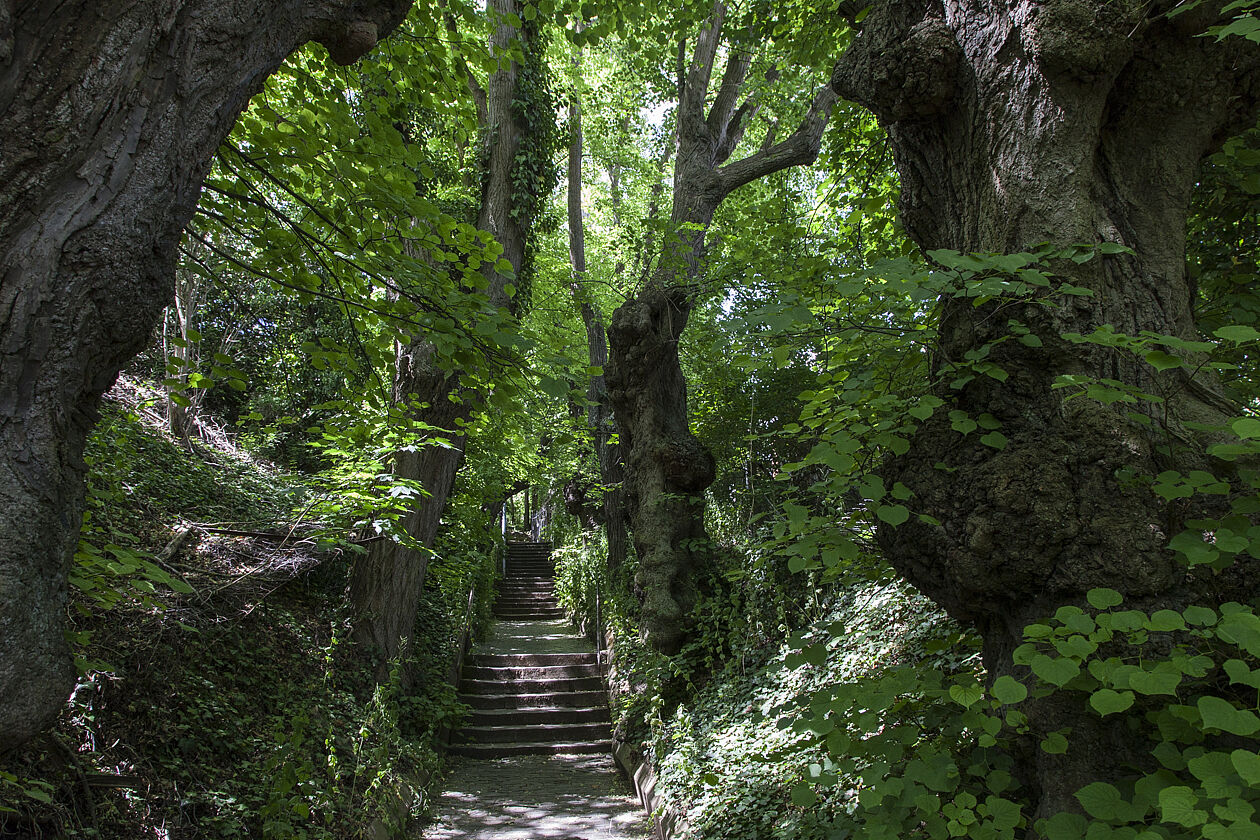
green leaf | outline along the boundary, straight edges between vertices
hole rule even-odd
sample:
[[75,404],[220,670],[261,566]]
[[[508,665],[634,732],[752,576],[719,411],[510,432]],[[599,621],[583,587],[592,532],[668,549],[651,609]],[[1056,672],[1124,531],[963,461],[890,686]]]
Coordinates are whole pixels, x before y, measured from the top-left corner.
[[1260,786],[1260,757],[1257,753],[1242,749],[1235,749],[1230,755],[1231,762],[1238,773],[1247,784],[1253,786]]
[[1246,439],[1253,439],[1260,438],[1260,419],[1249,417],[1243,417],[1235,420],[1230,424],[1234,432],[1240,437]]
[[1090,605],[1100,610],[1119,605],[1123,599],[1120,593],[1114,589],[1106,588],[1094,588],[1087,593],[1086,598]]
[[1207,821],[1208,816],[1206,812],[1196,808],[1199,799],[1189,787],[1179,786],[1167,786],[1161,790],[1158,797],[1161,820],[1165,822],[1175,823],[1183,826],[1190,827],[1201,825]]
[[904,505],[880,505],[876,512],[878,518],[886,523],[895,527],[907,521],[909,517],[909,511]]
[[1076,792],[1075,797],[1080,803],[1083,809],[1091,816],[1097,819],[1108,820],[1115,818],[1124,804],[1118,789],[1109,783],[1103,782],[1093,782]]
[[1137,671],[1129,675],[1128,686],[1136,692],[1147,695],[1165,694],[1175,696],[1181,680],[1180,674],[1174,672],[1160,671]]
[[1040,834],[1047,840],[1080,840],[1086,835],[1087,821],[1082,815],[1066,812],[1061,812],[1046,820],[1038,821],[1037,828]]
[[983,444],[999,450],[1005,449],[1008,443],[1008,439],[1004,435],[997,431],[993,431],[980,437],[980,442]]
[[1147,624],[1149,630],[1161,632],[1166,632],[1185,629],[1185,623],[1181,613],[1165,609],[1161,609],[1152,614]]
[[792,802],[799,807],[804,808],[812,807],[815,803],[817,798],[815,793],[811,784],[807,782],[800,782],[793,787],[791,793]]
[[1065,736],[1060,732],[1052,732],[1041,742],[1040,746],[1043,751],[1050,754],[1066,754],[1068,747],[1068,742]]
[[1009,675],[1002,675],[995,680],[991,689],[991,693],[999,702],[1007,705],[1022,702],[1027,696],[1027,688],[1021,683]]
[[1260,339],[1260,331],[1248,326],[1242,325],[1228,325],[1219,328],[1214,331],[1213,335],[1225,340],[1241,343]]
[[1238,709],[1231,703],[1223,698],[1212,696],[1199,697],[1197,706],[1202,718],[1204,727],[1216,729],[1243,737],[1252,735],[1260,730],[1260,719],[1251,711]]
[[1135,694],[1131,691],[1118,692],[1111,689],[1104,688],[1092,693],[1090,697],[1090,705],[1103,716],[1124,711],[1133,705]]
[[1163,371],[1173,369],[1182,366],[1183,362],[1181,358],[1170,354],[1162,350],[1156,349],[1148,352],[1144,355],[1145,360],[1159,371]]
[[983,690],[979,683],[972,683],[965,686],[956,684],[950,686],[949,692],[950,698],[965,708],[969,708],[977,702],[983,697]]
[[1215,611],[1209,608],[1200,606],[1193,605],[1186,608],[1183,612],[1183,617],[1188,624],[1198,626],[1210,626],[1216,623],[1217,619]]
[[569,384],[565,381],[550,377],[545,376],[540,379],[539,386],[543,392],[552,397],[557,398],[563,398],[567,396],[569,392]]
[[1036,655],[1030,664],[1032,671],[1041,679],[1054,685],[1061,687],[1077,676],[1080,672],[1080,667],[1075,661],[1065,658],[1053,658],[1044,654]]

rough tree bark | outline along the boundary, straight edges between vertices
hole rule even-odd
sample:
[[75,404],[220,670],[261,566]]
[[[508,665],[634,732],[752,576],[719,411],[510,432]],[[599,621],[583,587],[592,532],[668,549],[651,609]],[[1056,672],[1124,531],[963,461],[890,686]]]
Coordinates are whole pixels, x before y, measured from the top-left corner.
[[689,431],[685,380],[679,363],[678,344],[694,305],[702,276],[706,234],[719,204],[736,188],[788,167],[813,163],[836,95],[826,86],[817,94],[802,124],[787,138],[748,157],[727,163],[759,105],[749,99],[740,100],[752,55],[736,50],[730,55],[710,108],[706,108],[714,65],[722,35],[726,8],[719,2],[697,39],[689,70],[684,73],[684,51],[680,44],[677,145],[669,233],[661,244],[656,265],[642,291],[615,311],[609,331],[611,350],[608,385],[626,465],[626,504],[639,563],[635,585],[642,591],[644,635],[650,644],[665,652],[675,652],[684,639],[686,618],[697,596],[692,571],[703,559],[708,541],[703,524],[703,491],[713,482],[715,466],[712,456]]
[[[942,385],[943,406],[913,437],[910,451],[885,463],[883,479],[910,487],[915,509],[941,522],[881,526],[878,539],[899,571],[957,618],[976,624],[983,636],[989,674],[1025,676],[1010,660],[1025,625],[1065,604],[1082,604],[1089,588],[1110,586],[1139,608],[1178,607],[1193,599],[1219,601],[1253,592],[1260,579],[1255,561],[1212,579],[1187,573],[1164,546],[1198,511],[1169,504],[1129,477],[1208,467],[1205,438],[1191,423],[1219,424],[1238,410],[1221,397],[1209,376],[1182,369],[1159,373],[1131,353],[1061,339],[1062,332],[1090,333],[1103,324],[1134,336],[1144,330],[1195,339],[1184,257],[1187,208],[1199,161],[1225,137],[1255,122],[1260,86],[1257,45],[1198,37],[1209,8],[1169,20],[1163,13],[1173,6],[1069,0],[964,3],[953,0],[885,0],[877,3],[832,77],[837,93],[870,107],[888,128],[902,181],[901,209],[906,228],[922,248],[1015,253],[1043,243],[1121,243],[1136,252],[1058,266],[1063,278],[1094,293],[1051,306],[1008,300],[975,309],[969,301],[942,300],[937,366],[1006,335],[1011,318],[1025,323],[1045,343],[1042,349],[1007,340],[990,354],[1010,377],[1003,383],[981,375],[958,391]],[[1089,781],[1112,778],[1136,756],[1127,729],[1058,694],[1026,704],[1033,731],[1022,769],[1040,816],[1078,808],[1071,794]],[[1166,397],[1167,403],[1142,407],[1153,419],[1150,429],[1127,419],[1124,405],[1107,406],[1050,388],[1062,373],[1115,379]],[[951,431],[947,410],[996,416],[1009,443],[1000,452]],[[1068,754],[1051,755],[1034,747],[1042,735],[1072,726]]]
[[47,3],[5,1],[0,16],[0,453],[0,734],[0,751],[21,744],[47,724],[67,697],[75,677],[63,635],[66,575],[80,526],[83,501],[83,449],[101,395],[127,361],[147,342],[171,296],[176,243],[196,204],[210,158],[251,95],[288,55],[308,40],[324,42],[337,62],[351,63],[400,22],[411,0],[75,0]]
[[[587,425],[592,435],[602,487],[601,508],[608,548],[608,567],[615,570],[623,565],[626,554],[626,533],[622,465],[619,447],[611,441],[614,425],[604,369],[608,364],[608,343],[603,313],[585,285],[587,269],[582,201],[582,176],[583,142],[581,122],[581,104],[575,96],[570,105],[569,122],[571,131],[567,176],[567,215],[571,264],[573,273],[572,292],[580,311],[587,337],[589,365],[601,369],[601,373],[589,376],[587,396]],[[615,209],[619,196],[616,174],[612,178]]]
[[[397,402],[419,400],[426,406],[416,419],[447,432],[450,447],[428,446],[415,451],[394,453],[394,475],[418,481],[427,494],[405,513],[402,525],[414,540],[428,549],[433,543],[464,455],[465,427],[475,407],[476,395],[460,385],[462,372],[439,366],[435,346],[420,334],[406,347],[399,346],[393,394]],[[350,596],[355,612],[355,640],[376,651],[381,677],[412,632],[429,554],[382,539],[356,561],[351,573]],[[470,73],[467,77],[481,111],[490,148],[476,226],[493,234],[504,250],[501,255],[518,275],[524,263],[530,219],[513,211],[513,168],[524,143],[529,143],[528,131],[514,105],[520,68],[514,60],[492,74],[483,93]],[[530,28],[518,29],[505,22],[509,15],[520,15],[519,0],[488,0],[487,9],[496,22],[490,39],[493,54],[505,53],[511,41],[528,37]],[[516,314],[516,302],[506,291],[507,278],[494,270],[494,260],[483,264],[490,306]]]

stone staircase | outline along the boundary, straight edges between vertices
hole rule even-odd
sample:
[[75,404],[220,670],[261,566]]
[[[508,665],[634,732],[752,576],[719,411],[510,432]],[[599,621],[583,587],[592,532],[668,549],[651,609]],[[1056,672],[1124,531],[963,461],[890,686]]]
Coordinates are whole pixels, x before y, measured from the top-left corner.
[[572,633],[556,601],[553,589],[554,571],[548,543],[508,543],[505,573],[493,609],[496,620],[486,643],[476,648],[464,663],[459,698],[473,709],[469,723],[458,732],[450,751],[467,757],[488,758],[527,754],[609,753],[612,728],[597,656],[585,639]]

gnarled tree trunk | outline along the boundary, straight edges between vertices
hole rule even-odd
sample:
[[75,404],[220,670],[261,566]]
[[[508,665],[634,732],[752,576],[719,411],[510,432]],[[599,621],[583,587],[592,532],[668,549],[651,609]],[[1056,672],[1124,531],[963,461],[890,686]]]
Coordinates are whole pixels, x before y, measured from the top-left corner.
[[805,119],[791,136],[746,158],[728,163],[758,105],[749,99],[739,102],[752,56],[735,50],[729,57],[712,105],[706,110],[712,73],[722,35],[726,9],[720,2],[698,37],[689,71],[683,79],[680,65],[677,143],[670,231],[643,291],[615,311],[609,331],[611,350],[608,385],[626,465],[626,502],[639,564],[635,583],[643,594],[643,629],[648,642],[666,653],[676,651],[684,639],[686,620],[697,595],[693,571],[704,560],[708,541],[703,522],[703,492],[714,480],[714,459],[689,430],[685,379],[679,362],[678,343],[694,306],[702,274],[705,235],[722,200],[740,186],[789,167],[814,162],[835,95],[826,87],[816,96]]
[[321,40],[343,64],[356,60],[402,19],[411,0],[253,0],[73,0],[51,3],[5,1],[0,12],[0,453],[0,751],[23,743],[49,722],[69,694],[74,675],[64,636],[67,569],[78,537],[83,505],[83,450],[101,395],[127,361],[144,346],[171,298],[176,245],[196,203],[212,155],[253,93],[285,57],[308,40]]
[[[961,388],[939,387],[946,404],[919,428],[908,452],[885,463],[883,480],[903,483],[915,493],[910,506],[939,520],[880,527],[879,538],[898,570],[956,617],[979,626],[991,675],[1026,673],[1010,661],[1025,625],[1067,604],[1080,604],[1091,587],[1116,588],[1137,608],[1178,607],[1197,597],[1218,601],[1256,590],[1256,563],[1211,581],[1187,572],[1165,545],[1197,511],[1161,500],[1139,477],[1207,467],[1206,436],[1191,423],[1222,424],[1235,410],[1218,393],[1210,376],[1184,368],[1160,373],[1130,352],[1068,341],[1063,332],[1090,334],[1104,324],[1133,336],[1145,331],[1195,339],[1184,253],[1188,202],[1200,159],[1227,135],[1251,124],[1256,117],[1260,48],[1242,41],[1199,38],[1205,9],[1169,20],[1161,14],[1171,7],[1067,0],[1005,4],[887,0],[877,5],[832,78],[837,92],[870,107],[888,127],[902,181],[902,211],[907,230],[924,249],[1009,253],[1030,250],[1040,243],[1119,243],[1135,251],[1057,267],[1063,279],[1093,292],[1089,297],[1056,298],[1054,305],[1007,299],[976,308],[969,299],[942,301],[938,365],[1010,334],[1012,319],[1028,326],[1045,347],[1005,340],[989,355],[1009,376],[1004,382],[980,375]],[[1114,778],[1124,763],[1140,759],[1127,727],[1101,720],[1068,692],[1025,704],[1034,735],[1021,761],[1040,816],[1078,808],[1072,794],[1089,781]],[[1114,379],[1167,398],[1163,405],[1106,405],[1051,388],[1064,373]],[[948,410],[997,417],[1008,444],[1000,451],[952,431]],[[1068,753],[1054,756],[1035,747],[1041,736],[1071,726]],[[1128,418],[1131,407],[1152,415],[1149,427]]]

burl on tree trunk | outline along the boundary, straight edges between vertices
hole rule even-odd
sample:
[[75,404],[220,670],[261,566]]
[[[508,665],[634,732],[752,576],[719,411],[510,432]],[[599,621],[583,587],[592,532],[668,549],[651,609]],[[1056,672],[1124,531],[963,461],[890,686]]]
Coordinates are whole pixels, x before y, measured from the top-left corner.
[[196,204],[212,156],[253,93],[289,54],[311,39],[323,43],[337,62],[352,63],[402,20],[411,0],[181,0],[73,0],[55,3],[5,1],[0,7],[0,448],[0,751],[22,744],[55,717],[73,685],[74,674],[65,638],[66,576],[83,517],[84,441],[96,418],[98,399],[124,364],[148,342],[163,308],[171,301],[177,241]]
[[[1110,586],[1139,608],[1176,607],[1196,598],[1219,601],[1256,589],[1256,563],[1218,580],[1197,579],[1165,547],[1196,512],[1174,508],[1131,477],[1204,467],[1207,440],[1190,423],[1221,424],[1236,410],[1218,395],[1211,377],[1181,369],[1159,373],[1131,353],[1063,340],[1065,331],[1088,335],[1104,324],[1130,335],[1146,330],[1193,340],[1196,336],[1184,256],[1188,203],[1200,160],[1227,136],[1254,123],[1257,111],[1259,47],[1237,39],[1200,38],[1208,8],[1170,19],[1162,14],[1173,5],[1061,0],[1015,3],[885,0],[876,4],[832,78],[837,93],[870,107],[889,131],[902,183],[901,209],[907,230],[924,249],[1007,253],[1031,250],[1041,243],[1120,243],[1135,252],[1056,266],[1064,279],[1093,293],[1048,306],[1008,300],[978,308],[962,300],[942,302],[938,365],[1004,336],[1015,318],[1045,342],[1041,349],[1006,340],[990,354],[1010,377],[1003,383],[981,375],[960,389],[938,388],[946,403],[913,437],[909,452],[884,464],[885,482],[901,481],[914,492],[912,507],[939,520],[881,527],[878,538],[899,571],[952,614],[980,628],[990,675],[1024,675],[1010,660],[1025,625],[1066,604],[1082,604],[1089,588]],[[1035,737],[1072,725],[1069,753],[1054,756],[1034,747],[1021,759],[1040,816],[1077,808],[1072,793],[1091,780],[1111,778],[1134,757],[1125,726],[1106,725],[1077,701],[1054,696],[1026,705]],[[1150,427],[1128,420],[1124,404],[1108,406],[1051,387],[1063,373],[1115,379],[1167,397]],[[947,410],[997,417],[1009,444],[1001,452],[951,430]]]

